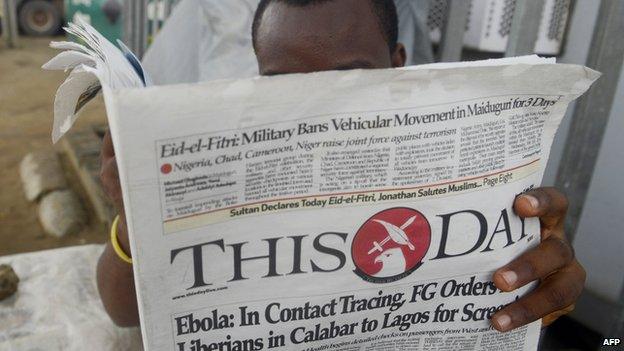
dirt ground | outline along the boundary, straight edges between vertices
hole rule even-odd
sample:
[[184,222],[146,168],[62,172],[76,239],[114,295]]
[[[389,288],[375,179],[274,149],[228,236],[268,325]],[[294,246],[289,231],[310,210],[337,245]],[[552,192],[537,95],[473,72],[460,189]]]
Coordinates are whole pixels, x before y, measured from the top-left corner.
[[[89,224],[80,234],[59,239],[46,235],[38,221],[36,204],[28,202],[24,195],[19,174],[19,163],[26,154],[34,150],[60,147],[52,145],[50,133],[53,117],[53,103],[55,91],[67,74],[60,72],[43,71],[40,67],[57,52],[49,48],[48,44],[51,39],[62,41],[63,37],[38,39],[21,37],[17,49],[8,49],[0,41],[0,256],[5,255],[89,243],[99,243],[107,241],[107,230],[93,217],[93,212],[81,191],[76,178],[70,178],[70,181],[81,197],[89,214]],[[105,122],[105,116],[101,99],[88,106],[73,129],[89,128],[93,124]]]

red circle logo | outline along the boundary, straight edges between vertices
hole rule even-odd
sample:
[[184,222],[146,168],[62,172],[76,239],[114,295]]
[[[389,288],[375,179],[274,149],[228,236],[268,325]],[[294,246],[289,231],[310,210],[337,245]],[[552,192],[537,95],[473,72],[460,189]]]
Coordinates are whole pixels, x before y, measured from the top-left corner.
[[356,267],[354,272],[367,281],[377,283],[385,283],[395,281],[406,277],[422,265],[422,260],[428,251],[431,240],[431,228],[429,222],[423,214],[413,209],[404,207],[387,209],[372,216],[358,230],[353,240],[351,251],[353,260]]
[[172,170],[172,165],[168,163],[164,164],[163,164],[160,169],[162,174],[169,174]]

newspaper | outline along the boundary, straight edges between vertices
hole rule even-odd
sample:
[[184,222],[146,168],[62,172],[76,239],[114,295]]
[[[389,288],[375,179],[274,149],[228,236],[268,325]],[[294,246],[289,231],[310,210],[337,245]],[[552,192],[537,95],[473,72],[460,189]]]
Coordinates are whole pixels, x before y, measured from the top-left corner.
[[203,351],[208,350],[536,350],[541,325],[539,321],[503,334],[491,328],[489,317],[530,290],[531,285],[510,293],[499,291],[491,280],[492,272],[540,242],[540,221],[516,217],[512,207],[515,196],[540,184],[555,132],[570,102],[586,91],[599,74],[582,66],[557,64],[537,56],[463,64],[430,65],[408,69],[361,70],[292,75],[137,88],[112,88],[97,69],[90,70],[100,79],[117,158],[130,236],[144,345],[147,350]]
[[54,122],[52,130],[52,139],[55,144],[72,126],[82,108],[100,92],[102,84],[106,85],[109,89],[116,89],[134,87],[142,87],[152,85],[149,77],[134,54],[119,40],[120,50],[92,27],[77,17],[77,23],[70,23],[64,30],[83,43],[67,42],[51,42],[50,46],[56,49],[65,50],[43,65],[42,69],[71,71],[68,77],[57,91],[54,106]]

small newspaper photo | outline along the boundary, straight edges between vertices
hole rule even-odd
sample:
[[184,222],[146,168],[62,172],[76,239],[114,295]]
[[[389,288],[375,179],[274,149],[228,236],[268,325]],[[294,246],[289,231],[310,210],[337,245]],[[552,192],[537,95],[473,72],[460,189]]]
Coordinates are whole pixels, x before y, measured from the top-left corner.
[[337,71],[162,86],[154,86],[136,58],[126,49],[119,50],[85,23],[70,24],[69,31],[84,43],[52,43],[53,48],[66,49],[44,67],[72,71],[56,95],[53,138],[56,142],[71,126],[81,106],[102,90],[118,163],[131,244],[144,347],[148,350],[199,351],[265,350],[269,349],[318,351],[425,350],[537,350],[541,321],[502,334],[491,328],[490,317],[531,290],[531,285],[510,293],[499,290],[491,280],[494,271],[540,242],[539,219],[522,219],[513,212],[514,197],[540,185],[553,139],[569,103],[585,92],[600,74],[583,66],[562,64],[535,56],[451,64],[436,64],[396,69]]

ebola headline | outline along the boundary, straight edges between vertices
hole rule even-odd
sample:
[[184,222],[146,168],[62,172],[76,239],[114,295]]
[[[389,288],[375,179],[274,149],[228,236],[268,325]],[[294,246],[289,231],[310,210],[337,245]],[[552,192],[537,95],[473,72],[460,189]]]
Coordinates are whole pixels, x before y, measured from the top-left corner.
[[[301,347],[308,343],[350,336],[366,337],[368,333],[414,331],[417,336],[423,331],[413,327],[418,325],[453,324],[464,322],[486,321],[506,305],[480,305],[474,302],[466,302],[465,297],[489,296],[502,293],[491,281],[485,281],[473,276],[464,277],[418,284],[407,287],[401,292],[386,292],[380,288],[375,297],[359,298],[353,294],[330,298],[323,301],[308,301],[296,304],[274,301],[266,303],[263,307],[236,306],[236,311],[227,313],[217,308],[201,313],[188,313],[173,317],[174,333],[178,339],[184,338],[185,341],[177,341],[176,346],[177,351],[207,351],[211,350],[228,351],[257,350],[293,346]],[[227,330],[253,327],[264,326],[263,330],[268,330],[266,336],[239,340],[233,339]],[[209,339],[204,337],[208,331],[224,331],[225,339],[218,341],[214,336]],[[274,328],[287,331],[284,335],[271,330],[271,326],[277,327],[288,322],[288,328]],[[361,341],[356,337],[345,343],[356,344]],[[378,312],[381,317],[373,318],[371,312]],[[461,302],[458,307],[451,299],[457,299]]]

